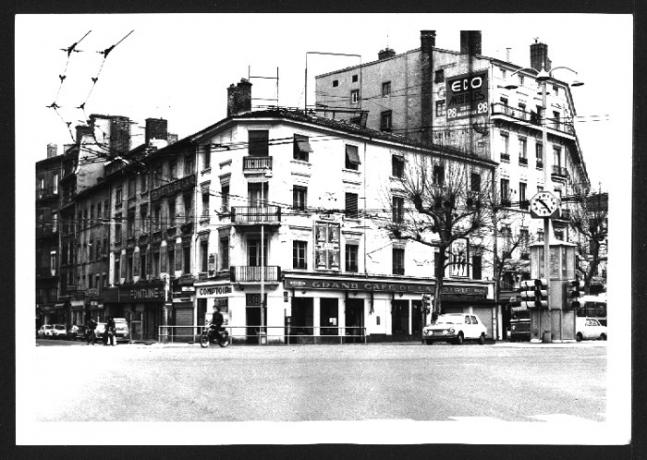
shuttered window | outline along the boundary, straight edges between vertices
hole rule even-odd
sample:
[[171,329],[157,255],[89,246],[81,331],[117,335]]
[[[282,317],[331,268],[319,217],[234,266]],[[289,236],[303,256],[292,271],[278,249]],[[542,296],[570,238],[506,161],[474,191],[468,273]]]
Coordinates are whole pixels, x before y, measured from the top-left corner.
[[358,217],[358,195],[355,193],[345,193],[345,213],[346,217],[353,218]]
[[248,133],[248,139],[249,143],[248,148],[249,156],[268,156],[269,140],[269,131],[265,130],[249,130]]

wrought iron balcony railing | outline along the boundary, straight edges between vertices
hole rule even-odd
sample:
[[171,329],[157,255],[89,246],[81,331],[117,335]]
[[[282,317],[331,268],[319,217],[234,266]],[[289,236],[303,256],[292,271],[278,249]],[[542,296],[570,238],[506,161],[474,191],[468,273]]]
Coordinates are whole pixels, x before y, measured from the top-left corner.
[[273,156],[244,156],[243,159],[243,172],[258,172],[264,170],[272,170],[273,162]]
[[564,178],[568,177],[568,172],[566,167],[561,166],[557,165],[553,165],[552,168],[552,175]]
[[232,266],[230,269],[230,278],[232,282],[243,283],[258,283],[261,279],[261,274],[263,274],[264,282],[273,283],[279,283],[281,271],[279,266],[266,266],[262,267],[258,266]]
[[268,206],[250,207],[238,206],[231,208],[231,220],[234,225],[247,225],[270,224],[276,225],[281,223],[281,208],[278,206]]
[[177,180],[168,184],[163,185],[151,191],[151,200],[155,201],[166,196],[171,196],[181,191],[185,191],[190,189],[194,187],[196,183],[195,175],[192,174]]

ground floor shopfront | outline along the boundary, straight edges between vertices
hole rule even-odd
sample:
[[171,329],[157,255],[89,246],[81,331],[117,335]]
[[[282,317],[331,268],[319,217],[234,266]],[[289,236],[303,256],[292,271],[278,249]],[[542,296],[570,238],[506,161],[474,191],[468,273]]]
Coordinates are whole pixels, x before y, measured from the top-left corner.
[[[223,313],[226,325],[234,340],[251,343],[276,342],[283,343],[322,342],[348,342],[370,340],[416,340],[420,338],[423,326],[429,322],[429,315],[423,311],[422,294],[433,297],[434,281],[429,279],[411,279],[387,277],[365,277],[329,276],[316,274],[286,273],[281,281],[264,287],[265,302],[262,309],[260,285],[251,283],[243,285],[226,280],[204,280],[195,283],[194,326],[200,326],[209,321],[216,307]],[[444,312],[467,312],[477,314],[488,329],[488,337],[495,338],[499,319],[493,300],[493,287],[491,282],[466,280],[446,280],[442,291]]]

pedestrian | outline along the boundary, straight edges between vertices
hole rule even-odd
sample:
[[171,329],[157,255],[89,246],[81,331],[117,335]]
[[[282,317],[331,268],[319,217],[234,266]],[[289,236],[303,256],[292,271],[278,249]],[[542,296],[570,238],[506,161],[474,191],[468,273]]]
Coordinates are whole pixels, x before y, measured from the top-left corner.
[[93,346],[96,342],[96,335],[95,331],[97,324],[92,318],[89,318],[86,324],[86,329],[85,333],[86,337],[86,343],[89,345],[91,342]]
[[114,319],[110,316],[107,321],[105,331],[106,338],[104,344],[106,345],[110,344],[112,346],[116,345],[115,344],[115,340],[116,328],[115,324]]

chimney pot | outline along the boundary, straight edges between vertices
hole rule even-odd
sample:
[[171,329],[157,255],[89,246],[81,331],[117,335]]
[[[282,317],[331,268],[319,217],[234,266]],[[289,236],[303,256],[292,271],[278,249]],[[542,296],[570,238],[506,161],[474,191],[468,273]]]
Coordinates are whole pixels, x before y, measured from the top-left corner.
[[227,89],[227,115],[228,117],[236,115],[243,112],[247,112],[251,111],[251,95],[252,83],[241,77],[241,81],[236,85],[230,85]]
[[421,50],[426,53],[430,53],[435,46],[436,30],[421,30],[420,34],[421,46]]
[[548,73],[551,69],[551,62],[548,56],[548,45],[536,41],[530,45],[530,67],[538,71],[540,71],[543,67]]
[[387,59],[393,57],[397,53],[392,49],[387,47],[384,49],[379,51],[378,54],[378,60],[380,60]]
[[162,118],[147,118],[145,121],[145,144],[148,145],[152,139],[167,140],[168,135],[167,126],[167,120]]
[[47,158],[55,157],[57,154],[58,147],[57,144],[49,143],[47,146]]

